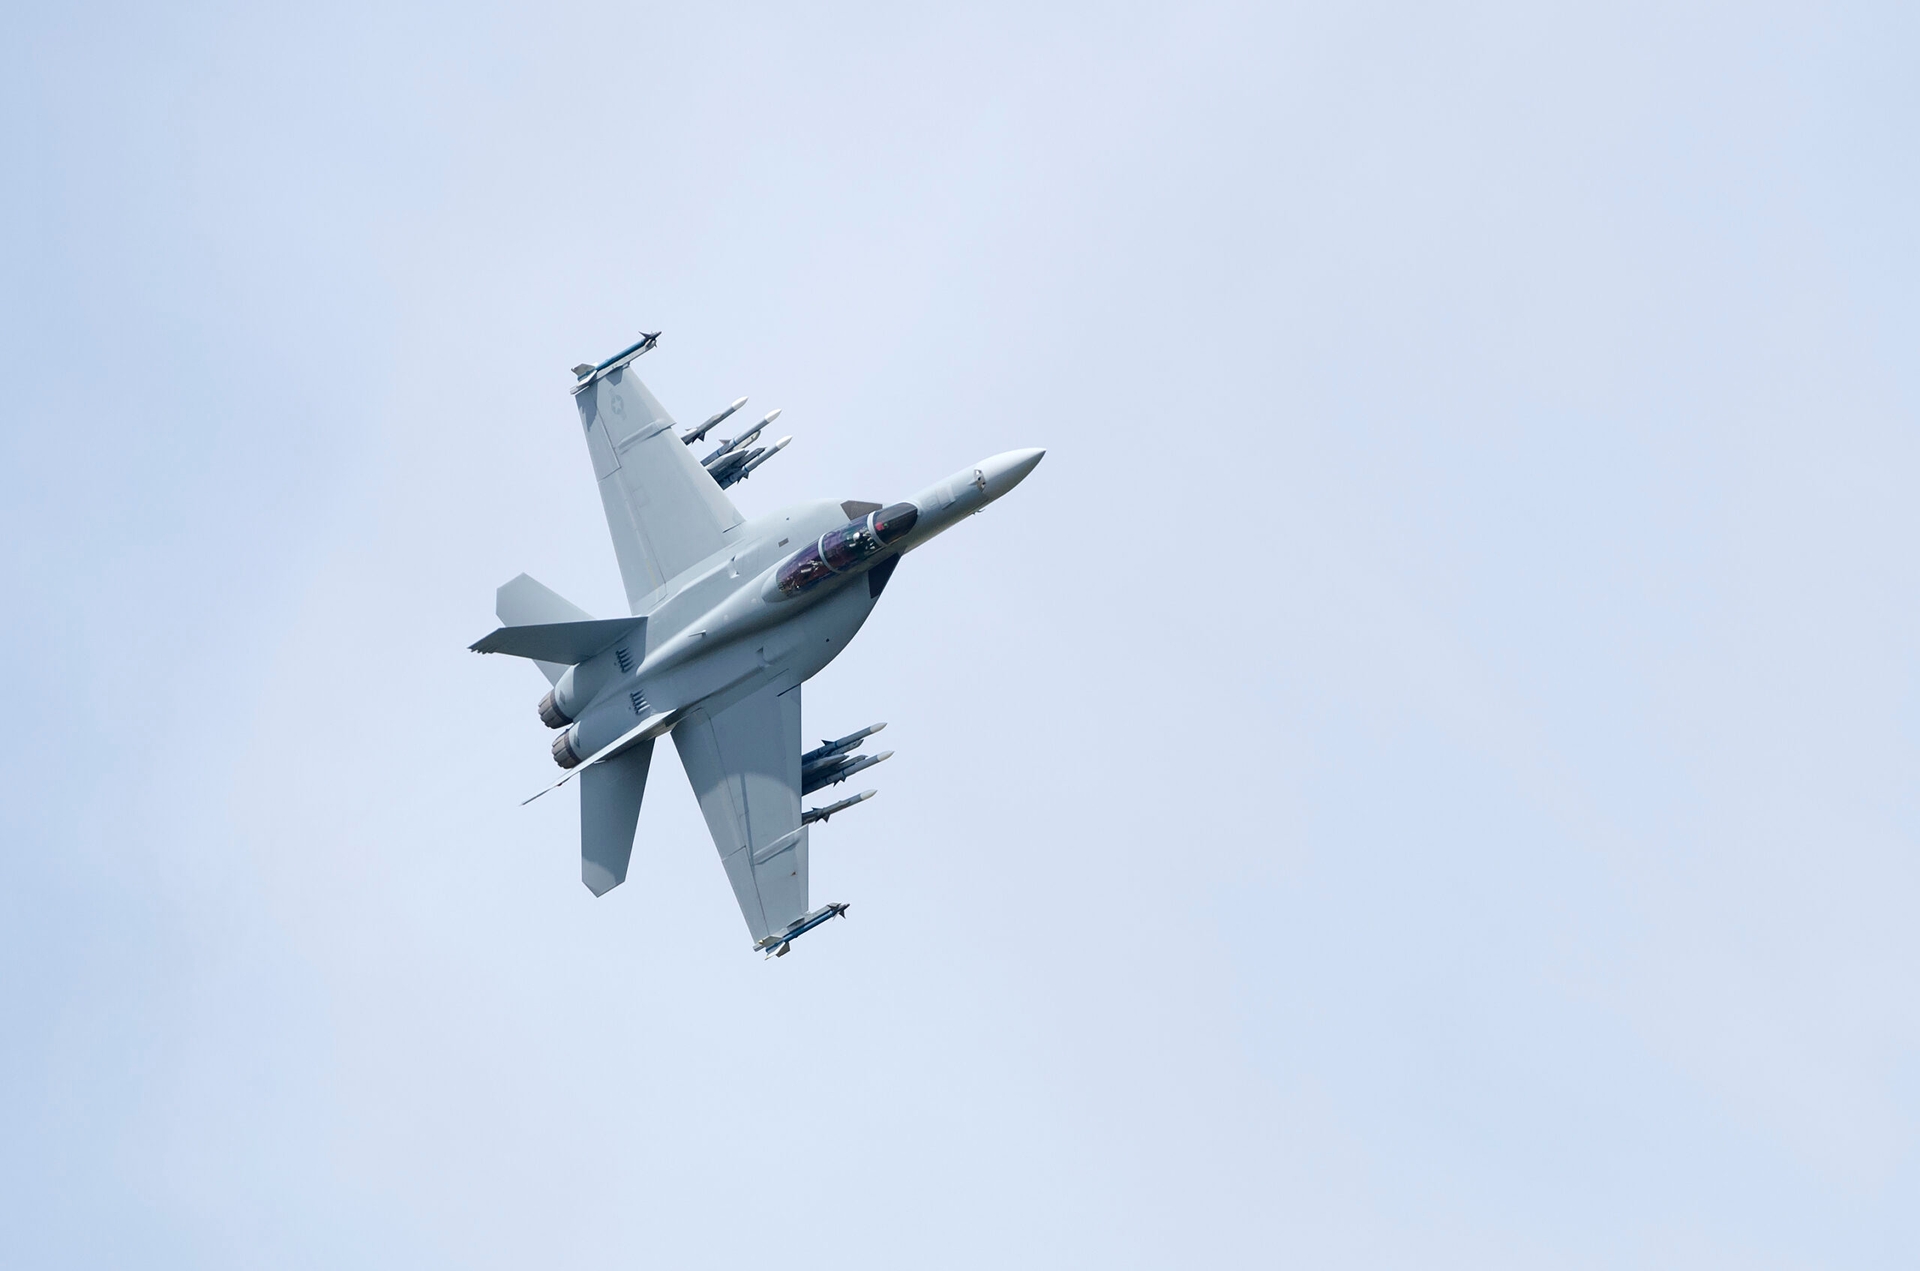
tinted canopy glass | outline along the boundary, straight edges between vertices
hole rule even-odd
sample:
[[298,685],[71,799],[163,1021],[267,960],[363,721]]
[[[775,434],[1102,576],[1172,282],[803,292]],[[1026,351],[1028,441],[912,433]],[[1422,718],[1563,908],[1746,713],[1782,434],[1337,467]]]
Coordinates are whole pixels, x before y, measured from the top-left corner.
[[871,518],[875,532],[881,543],[891,545],[909,533],[917,521],[918,509],[913,503],[898,503],[887,507],[874,514]]
[[906,535],[917,521],[917,509],[911,502],[893,505],[825,534],[813,545],[798,553],[781,568],[777,576],[777,587],[787,596],[795,595],[830,575],[848,572],[873,558]]
[[879,551],[882,545],[866,519],[830,532],[822,537],[819,546],[827,565],[837,573],[848,571]]
[[782,566],[777,576],[777,585],[782,594],[791,597],[830,576],[830,572],[820,556],[820,544],[816,542],[797,554]]

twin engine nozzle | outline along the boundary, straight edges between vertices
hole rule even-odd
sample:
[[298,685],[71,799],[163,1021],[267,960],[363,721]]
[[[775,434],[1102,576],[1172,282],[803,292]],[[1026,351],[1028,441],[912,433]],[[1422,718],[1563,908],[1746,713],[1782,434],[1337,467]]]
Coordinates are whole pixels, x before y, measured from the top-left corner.
[[607,649],[587,660],[568,667],[538,703],[537,712],[543,724],[550,728],[563,729],[574,723],[597,696],[621,676],[631,672],[635,664],[640,619],[635,619],[633,629]]
[[552,757],[561,768],[570,770],[582,762],[585,757],[575,752],[572,745],[574,730],[568,726],[574,721],[557,703],[555,691],[550,689],[539,702],[538,711],[541,722],[550,728],[563,730],[555,735],[551,744]]

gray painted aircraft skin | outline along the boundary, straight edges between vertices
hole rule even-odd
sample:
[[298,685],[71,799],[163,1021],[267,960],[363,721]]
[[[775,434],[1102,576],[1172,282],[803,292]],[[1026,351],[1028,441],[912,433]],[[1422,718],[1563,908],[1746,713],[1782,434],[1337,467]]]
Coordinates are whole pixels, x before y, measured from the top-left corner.
[[788,444],[754,445],[778,410],[699,460],[690,448],[745,404],[742,398],[684,435],[632,369],[633,361],[656,346],[656,332],[600,363],[576,367],[573,392],[627,595],[630,616],[597,620],[523,573],[497,593],[498,628],[471,648],[532,659],[552,684],[538,711],[555,733],[552,756],[566,772],[549,790],[580,779],[582,881],[598,897],[625,880],[655,740],[672,735],[756,947],[782,956],[793,938],[845,912],[844,903],[809,907],[809,828],[872,796],[872,790],[818,809],[802,810],[802,795],[834,785],[891,757],[855,753],[881,723],[803,752],[800,686],[845,650],[877,602],[901,557],[1008,492],[1031,472],[1045,453],[1038,449],[1009,451],[980,461],[893,505],[825,500],[800,504],[748,521],[722,492]]

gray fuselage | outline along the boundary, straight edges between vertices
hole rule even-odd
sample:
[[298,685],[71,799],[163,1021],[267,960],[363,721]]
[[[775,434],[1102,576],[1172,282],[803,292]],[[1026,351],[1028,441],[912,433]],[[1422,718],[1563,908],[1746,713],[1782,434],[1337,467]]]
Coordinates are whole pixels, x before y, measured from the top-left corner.
[[774,681],[805,682],[845,650],[870,613],[899,557],[1005,493],[1037,464],[1041,451],[1018,451],[992,457],[886,509],[822,501],[798,504],[729,530],[727,546],[676,576],[633,606],[646,623],[625,640],[565,672],[554,688],[553,701],[572,722],[554,748],[563,767],[585,758],[620,738],[642,721],[693,707],[716,711]]

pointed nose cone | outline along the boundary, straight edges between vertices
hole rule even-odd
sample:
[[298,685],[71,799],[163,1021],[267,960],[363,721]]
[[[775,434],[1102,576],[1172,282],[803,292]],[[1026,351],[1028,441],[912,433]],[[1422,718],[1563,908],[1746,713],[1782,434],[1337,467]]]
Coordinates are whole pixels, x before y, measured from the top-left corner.
[[978,467],[985,480],[987,497],[991,500],[999,498],[1021,482],[1038,464],[1045,454],[1044,449],[1031,448],[1001,453],[982,462]]

